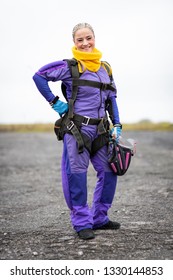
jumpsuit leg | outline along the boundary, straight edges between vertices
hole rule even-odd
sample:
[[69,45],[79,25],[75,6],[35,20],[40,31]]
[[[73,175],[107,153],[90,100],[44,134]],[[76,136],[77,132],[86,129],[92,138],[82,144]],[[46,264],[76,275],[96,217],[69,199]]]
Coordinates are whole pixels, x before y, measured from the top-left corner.
[[92,228],[93,224],[93,220],[91,211],[87,203],[87,171],[89,164],[89,160],[90,156],[86,148],[83,153],[79,154],[78,152],[77,145],[76,141],[72,135],[66,134],[64,138],[64,144],[62,160],[62,180],[63,190],[66,202],[70,210],[71,221],[74,228],[77,232],[83,229]]
[[94,192],[92,207],[93,221],[93,228],[96,228],[101,226],[105,224],[109,221],[108,215],[108,211],[112,204],[115,193],[117,181],[117,176],[116,174],[112,172],[111,168],[109,166],[107,159],[107,146],[103,146],[91,159],[91,161],[95,170],[96,170],[98,179]]

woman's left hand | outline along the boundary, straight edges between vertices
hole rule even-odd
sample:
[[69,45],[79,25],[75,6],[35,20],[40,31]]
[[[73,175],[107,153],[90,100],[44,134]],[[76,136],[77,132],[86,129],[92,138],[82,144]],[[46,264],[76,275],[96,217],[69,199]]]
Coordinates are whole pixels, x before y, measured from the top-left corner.
[[114,125],[114,126],[110,131],[110,135],[112,138],[113,139],[118,143],[119,142],[119,138],[121,135],[122,130],[121,125]]

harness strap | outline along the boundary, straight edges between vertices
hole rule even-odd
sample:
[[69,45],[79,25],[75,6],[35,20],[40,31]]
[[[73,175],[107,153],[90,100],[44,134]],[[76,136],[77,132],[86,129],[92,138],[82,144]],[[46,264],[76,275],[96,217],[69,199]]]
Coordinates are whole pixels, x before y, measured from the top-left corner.
[[107,117],[101,118],[91,118],[86,116],[82,116],[77,114],[74,114],[73,120],[78,127],[79,125],[79,127],[83,125],[95,125],[99,126],[97,128],[99,136],[101,134],[103,134],[107,132],[107,131],[105,127],[106,127]]
[[68,102],[69,104],[69,108],[68,115],[69,119],[72,119],[74,115],[73,109],[77,94],[78,90],[78,86],[88,86],[98,88],[101,90],[108,90],[115,91],[116,89],[111,84],[97,82],[95,81],[79,79],[80,75],[78,68],[78,65],[77,60],[73,59],[69,60],[66,60],[69,66],[71,72],[72,80],[72,95]]
[[98,88],[102,90],[109,90],[114,91],[116,90],[111,84],[98,82],[96,81],[89,80],[79,79],[74,78],[73,80],[73,84],[74,88],[76,86],[88,86]]
[[72,119],[74,115],[73,110],[74,105],[76,98],[78,89],[78,85],[75,85],[73,80],[75,78],[77,78],[78,79],[80,75],[78,69],[78,64],[76,60],[77,59],[72,59],[70,60],[66,60],[69,66],[70,72],[71,70],[71,75],[73,79],[72,79],[72,94],[71,98],[70,98],[68,103],[69,107],[68,115],[69,119]]
[[104,119],[101,119],[101,120],[98,125],[98,129],[97,127],[98,133],[99,135],[104,134],[108,131],[106,130],[105,126]]
[[67,129],[72,133],[76,140],[78,145],[78,152],[81,153],[83,152],[84,148],[85,145],[82,137],[77,127],[72,120],[67,120],[66,125]]
[[[70,60],[66,60],[69,66],[71,72],[72,80],[72,95],[68,102],[69,107],[67,121],[66,119],[65,125],[67,130],[71,133],[72,133],[75,138],[77,142],[78,148],[78,152],[81,153],[83,152],[85,146],[87,147],[91,146],[91,142],[87,140],[87,143],[85,137],[81,133],[79,128],[78,130],[78,123],[80,128],[81,125],[98,125],[98,132],[99,136],[98,139],[95,139],[94,144],[94,150],[96,150],[107,142],[107,136],[107,131],[106,126],[107,118],[98,118],[98,119],[86,117],[87,116],[81,116],[77,114],[74,114],[73,110],[78,90],[78,86],[89,86],[93,87],[98,88],[101,90],[109,90],[114,91],[116,90],[112,85],[111,83],[107,84],[108,83],[102,83],[94,81],[88,80],[79,79],[80,75],[78,68],[77,61],[74,59]],[[103,137],[104,141],[105,142],[100,141]]]
[[74,114],[73,120],[77,122],[78,123],[80,124],[78,125],[98,125],[101,120],[101,118],[91,118],[86,116],[82,116],[78,114]]
[[[70,100],[69,98],[68,104],[69,108],[68,111],[68,115],[69,119],[72,119],[74,115],[73,109],[74,105],[75,99],[71,98]],[[75,90],[76,92],[77,90],[78,89]],[[73,91],[74,92],[74,88]]]

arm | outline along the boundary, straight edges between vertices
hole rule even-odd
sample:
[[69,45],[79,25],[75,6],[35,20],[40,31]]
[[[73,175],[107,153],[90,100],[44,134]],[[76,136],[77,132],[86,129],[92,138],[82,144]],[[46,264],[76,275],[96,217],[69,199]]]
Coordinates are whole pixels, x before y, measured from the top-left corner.
[[119,142],[119,138],[121,134],[122,126],[120,122],[119,112],[118,107],[116,100],[116,95],[112,96],[108,99],[107,107],[107,111],[108,110],[111,121],[112,121],[113,127],[110,131],[110,136],[111,138],[116,140],[116,142]]
[[52,102],[54,100],[55,96],[52,92],[48,84],[48,82],[45,78],[41,76],[36,73],[33,77],[33,79],[37,87],[37,88],[39,91],[48,102]]
[[39,91],[48,102],[52,102],[54,100],[55,96],[52,92],[48,84],[49,81],[55,82],[56,81],[68,78],[70,77],[70,72],[68,68],[67,62],[63,61],[58,61],[51,63],[44,66],[37,71],[33,77],[33,79]]
[[114,96],[113,96],[109,98],[107,105],[107,109],[109,113],[110,118],[113,124],[114,125],[120,123],[119,113],[118,106],[116,101],[116,97]]
[[43,66],[38,72],[37,71],[33,77],[33,79],[39,91],[43,96],[50,104],[54,110],[60,114],[60,116],[68,111],[68,104],[63,102],[59,100],[59,97],[54,95],[51,90],[48,84],[49,81],[53,81],[53,82],[69,77],[70,73],[66,62],[62,61],[57,61],[59,62],[54,62]]

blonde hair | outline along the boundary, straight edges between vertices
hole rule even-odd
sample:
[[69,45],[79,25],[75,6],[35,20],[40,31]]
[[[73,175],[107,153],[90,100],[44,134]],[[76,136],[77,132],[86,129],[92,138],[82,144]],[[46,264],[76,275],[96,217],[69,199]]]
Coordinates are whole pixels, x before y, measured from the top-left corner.
[[83,28],[89,28],[92,32],[95,38],[95,36],[94,31],[91,25],[87,23],[77,23],[79,24],[75,25],[72,31],[72,33],[73,39],[74,39],[76,31]]

